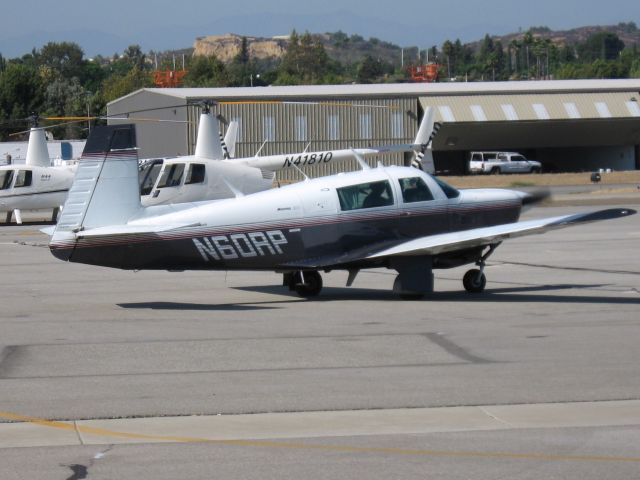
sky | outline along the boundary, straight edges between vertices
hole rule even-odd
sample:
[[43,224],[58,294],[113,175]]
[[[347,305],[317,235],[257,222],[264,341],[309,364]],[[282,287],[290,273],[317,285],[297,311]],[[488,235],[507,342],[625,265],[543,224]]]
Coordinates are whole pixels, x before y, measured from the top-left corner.
[[554,29],[566,29],[588,25],[605,25],[633,21],[640,26],[640,7],[637,0],[510,0],[449,0],[436,2],[429,0],[323,0],[319,2],[306,2],[299,0],[236,0],[232,1],[200,0],[109,0],[98,2],[87,0],[57,0],[53,2],[22,0],[1,2],[0,15],[3,20],[0,32],[0,54],[8,58],[19,56],[52,41],[76,41],[88,56],[121,53],[128,45],[139,44],[144,51],[175,49],[191,47],[196,37],[229,33],[260,36],[285,35],[293,29],[315,33],[342,31],[346,33],[378,38],[404,47],[415,46],[423,48],[441,44],[445,39],[468,41],[478,40],[487,33],[499,35],[544,25]]

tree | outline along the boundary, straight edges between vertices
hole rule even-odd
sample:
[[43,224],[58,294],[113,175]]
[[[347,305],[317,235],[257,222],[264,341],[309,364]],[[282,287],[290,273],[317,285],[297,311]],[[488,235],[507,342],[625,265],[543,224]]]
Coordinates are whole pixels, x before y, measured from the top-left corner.
[[56,79],[47,86],[45,91],[44,108],[46,114],[54,116],[77,116],[86,113],[87,93],[80,83],[77,77],[68,80],[63,78]]
[[246,37],[242,37],[240,49],[238,53],[231,62],[228,69],[229,73],[229,78],[231,86],[249,86],[253,84],[253,76],[258,72],[254,72],[254,67],[251,62],[249,51],[248,42]]
[[84,62],[83,58],[84,54],[80,46],[72,42],[63,42],[59,43],[53,42],[49,42],[40,49],[34,56],[38,65],[47,67],[56,72],[65,78],[80,77],[84,66]]
[[583,62],[592,62],[597,59],[606,60],[616,60],[625,46],[624,42],[615,34],[608,32],[599,32],[592,35],[582,44],[578,45],[578,51],[580,58]]
[[278,78],[276,83],[280,85],[295,84],[315,84],[322,83],[328,75],[333,71],[331,63],[322,43],[316,39],[308,32],[299,37],[295,30],[291,34],[289,41],[289,45],[278,70]]
[[187,87],[225,87],[230,85],[230,81],[229,74],[224,64],[218,60],[215,56],[196,56],[191,59],[188,68],[188,72],[184,79],[184,85]]
[[131,45],[126,48],[123,53],[123,60],[129,63],[132,67],[136,67],[141,70],[145,68],[146,56],[142,51],[140,45],[134,44],[136,45]]
[[358,83],[366,84],[367,83],[372,83],[384,74],[384,69],[381,62],[375,59],[368,54],[359,65],[357,71],[357,79]]
[[442,51],[446,58],[447,64],[447,77],[451,79],[452,73],[452,64],[454,72],[455,70],[456,59],[455,52],[455,46],[451,41],[447,40],[442,44]]
[[104,102],[107,103],[139,89],[153,86],[153,80],[150,73],[140,69],[134,66],[125,76],[119,76],[113,75],[106,80],[103,84],[102,95]]
[[12,119],[25,118],[35,112],[39,112],[42,106],[42,84],[36,70],[32,67],[17,63],[9,63],[5,69],[0,75],[0,109],[7,116]]

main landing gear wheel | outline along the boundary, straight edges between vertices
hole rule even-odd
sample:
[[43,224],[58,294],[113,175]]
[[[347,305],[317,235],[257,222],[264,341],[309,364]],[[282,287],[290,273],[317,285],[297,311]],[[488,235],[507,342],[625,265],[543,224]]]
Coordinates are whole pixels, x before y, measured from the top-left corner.
[[467,292],[472,293],[479,293],[485,290],[486,282],[486,277],[482,271],[478,269],[471,269],[464,274],[463,281],[463,285]]
[[484,274],[484,269],[486,265],[486,260],[502,242],[496,242],[498,243],[491,244],[486,252],[476,261],[476,265],[480,267],[479,269],[472,269],[466,272],[463,278],[463,285],[467,292],[474,293],[479,293],[485,290],[486,282],[486,277]]
[[321,292],[323,285],[322,278],[319,272],[315,271],[307,271],[303,272],[296,272],[295,279],[294,289],[298,295],[305,298],[317,296]]

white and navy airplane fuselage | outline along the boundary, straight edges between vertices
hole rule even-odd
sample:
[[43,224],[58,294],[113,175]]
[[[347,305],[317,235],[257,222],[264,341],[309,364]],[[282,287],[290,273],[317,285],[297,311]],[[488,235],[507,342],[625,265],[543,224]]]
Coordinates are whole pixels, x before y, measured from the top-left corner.
[[62,260],[132,270],[269,270],[284,273],[284,284],[304,296],[317,295],[323,287],[319,271],[349,270],[349,286],[361,268],[384,267],[398,271],[393,290],[405,296],[421,296],[433,290],[433,270],[475,263],[481,268],[468,271],[462,282],[469,292],[481,292],[487,281],[483,272],[486,260],[503,240],[591,221],[611,219],[632,215],[636,211],[620,208],[518,222],[522,208],[536,200],[535,196],[510,190],[490,189],[459,191],[427,173],[412,167],[370,167],[362,160],[363,170],[305,181],[280,188],[218,201],[142,207],[138,193],[137,158],[130,144],[134,134],[123,127],[88,142],[62,214],[50,242],[51,253]]

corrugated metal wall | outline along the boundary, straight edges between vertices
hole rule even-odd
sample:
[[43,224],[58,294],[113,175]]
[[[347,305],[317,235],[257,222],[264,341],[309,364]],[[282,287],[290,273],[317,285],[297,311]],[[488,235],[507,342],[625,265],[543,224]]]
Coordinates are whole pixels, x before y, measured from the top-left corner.
[[[418,127],[418,98],[386,99],[366,98],[349,101],[315,98],[308,104],[282,103],[223,103],[214,108],[228,120],[240,122],[238,143],[236,149],[236,157],[253,157],[260,149],[260,155],[269,155],[301,152],[305,150],[312,151],[330,150],[412,142]],[[350,165],[323,165],[305,168],[305,173],[311,177],[321,176],[359,168],[354,160]],[[187,116],[189,121],[188,138],[190,153],[194,152],[200,107],[190,105]],[[403,164],[403,154],[382,155],[379,159],[385,164]],[[278,179],[287,181],[300,179],[300,175],[296,170],[279,173]]]

